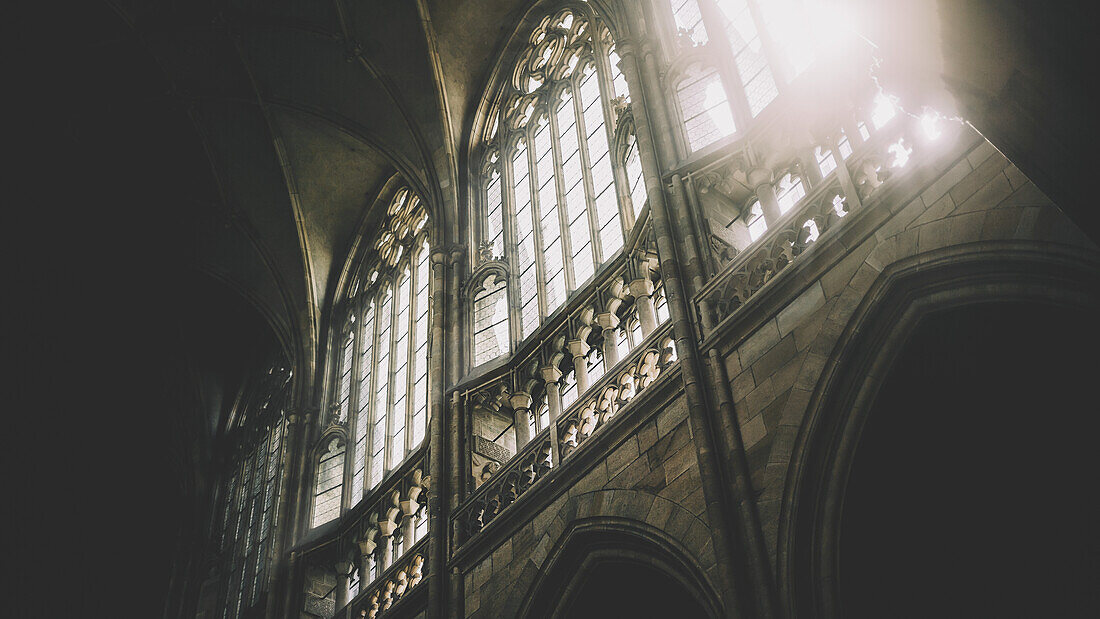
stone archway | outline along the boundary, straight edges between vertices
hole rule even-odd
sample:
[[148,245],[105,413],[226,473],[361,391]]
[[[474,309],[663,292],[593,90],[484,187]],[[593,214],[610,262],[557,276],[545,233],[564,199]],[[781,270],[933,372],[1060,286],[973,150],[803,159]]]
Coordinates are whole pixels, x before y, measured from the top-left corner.
[[[960,308],[1005,303],[1025,303],[1095,315],[1100,303],[1092,263],[1059,263],[1053,256],[1029,252],[1005,253],[995,257],[964,254],[902,261],[887,269],[874,285],[833,348],[833,357],[829,360],[803,417],[787,471],[779,535],[779,587],[789,617],[848,617],[842,605],[839,543],[846,485],[863,428],[887,376],[919,326],[932,315]],[[1028,489],[1028,500],[1036,500],[1035,489]],[[1030,329],[1034,325],[1020,325],[1019,329]]]

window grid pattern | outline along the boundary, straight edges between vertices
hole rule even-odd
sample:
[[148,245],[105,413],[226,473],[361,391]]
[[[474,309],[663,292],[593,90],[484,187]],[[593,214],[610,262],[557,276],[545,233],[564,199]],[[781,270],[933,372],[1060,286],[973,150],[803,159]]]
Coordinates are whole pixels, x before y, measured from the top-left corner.
[[[428,242],[422,231],[427,219],[419,200],[407,187],[398,190],[386,213],[391,217],[381,233],[390,239],[376,267],[354,288],[357,297],[349,301],[348,322],[359,329],[350,332],[357,345],[350,354],[346,347],[340,351],[333,395],[337,408],[347,401],[356,411],[348,427],[350,453],[346,453],[342,437],[325,435],[317,457],[311,527],[315,527],[338,517],[344,505],[356,505],[425,439],[428,414],[428,347],[430,274]],[[346,469],[350,479],[346,502],[342,485]],[[348,371],[355,373],[355,380],[350,380]]]
[[360,372],[358,393],[360,394],[358,411],[355,426],[355,466],[353,474],[352,505],[357,504],[366,494],[365,480],[367,457],[367,446],[370,427],[371,397],[373,385],[373,364],[375,317],[374,304],[369,303],[362,322],[361,352],[359,364]]
[[639,215],[647,200],[647,195],[642,168],[639,149],[636,138],[631,136],[625,160],[625,165],[632,206],[635,217]]
[[710,68],[702,69],[689,70],[687,78],[680,82],[677,88],[677,94],[690,149],[695,151],[735,132],[736,128],[721,77],[716,70]]
[[[602,265],[622,249],[628,232],[621,211],[633,202],[636,214],[645,203],[640,162],[633,162],[627,179],[623,151],[614,144],[612,98],[630,98],[610,31],[586,9],[563,9],[543,19],[530,37],[531,46],[521,52],[508,73],[508,90],[493,120],[485,125],[495,129],[486,135],[490,151],[483,169],[486,190],[482,246],[495,240],[498,203],[503,214],[506,240],[505,252],[514,290],[495,292],[502,281],[476,294],[472,310],[474,323],[473,366],[478,366],[510,350],[512,341],[499,339],[493,327],[503,320],[517,321],[512,327],[504,327],[522,342],[565,302],[568,294],[584,286]],[[497,313],[495,294],[512,296],[506,314]],[[501,203],[496,200],[501,178],[506,179]]]
[[428,400],[428,324],[430,271],[428,246],[425,241],[420,249],[416,270],[416,281],[417,289],[415,303],[416,320],[412,343],[414,368],[413,372],[412,431],[410,449],[417,449],[426,436]]
[[222,546],[229,559],[229,573],[225,582],[222,616],[228,619],[237,619],[243,610],[255,604],[264,590],[273,532],[277,524],[275,507],[280,490],[279,483],[282,460],[282,434],[284,429],[281,420],[263,432],[259,443],[241,460],[223,486]]
[[537,327],[540,318],[538,300],[538,275],[536,266],[535,229],[537,221],[531,193],[532,192],[526,141],[521,139],[516,147],[512,164],[513,186],[513,199],[516,211],[517,240],[516,247],[516,262],[519,273],[520,320],[521,338],[525,338]]
[[479,365],[495,358],[508,351],[508,313],[505,281],[493,274],[485,281],[483,289],[474,297],[474,365]]

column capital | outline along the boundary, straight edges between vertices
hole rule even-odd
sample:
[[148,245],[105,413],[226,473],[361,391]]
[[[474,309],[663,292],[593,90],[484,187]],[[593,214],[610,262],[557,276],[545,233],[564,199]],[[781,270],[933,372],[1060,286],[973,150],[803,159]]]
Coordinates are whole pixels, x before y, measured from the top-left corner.
[[562,373],[557,367],[551,366],[540,368],[540,373],[544,381],[548,384],[557,384],[560,380]]
[[630,294],[636,298],[643,297],[648,297],[652,295],[654,290],[653,282],[647,278],[639,278],[630,282],[629,286]]
[[523,392],[515,392],[511,394],[509,402],[514,410],[530,410],[532,403],[532,397],[529,393]]
[[755,189],[761,185],[769,185],[773,183],[774,177],[773,171],[771,169],[763,167],[755,167],[748,171],[747,178],[749,186],[755,190]]
[[619,324],[619,317],[615,314],[610,312],[606,312],[597,315],[595,318],[595,322],[603,329],[615,329]]
[[589,352],[590,348],[589,344],[586,341],[577,339],[578,340],[570,340],[567,344],[567,348],[574,357],[584,357]]

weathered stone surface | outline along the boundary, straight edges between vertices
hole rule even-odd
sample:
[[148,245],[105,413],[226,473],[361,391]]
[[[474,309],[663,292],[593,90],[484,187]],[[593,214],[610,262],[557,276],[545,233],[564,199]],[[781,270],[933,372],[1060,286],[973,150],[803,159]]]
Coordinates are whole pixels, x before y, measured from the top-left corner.
[[825,303],[825,296],[820,281],[816,281],[778,313],[776,322],[780,335],[784,337],[796,328],[807,316],[811,315]]
[[743,342],[738,349],[741,366],[748,367],[780,340],[780,334],[777,325],[774,320],[769,320]]

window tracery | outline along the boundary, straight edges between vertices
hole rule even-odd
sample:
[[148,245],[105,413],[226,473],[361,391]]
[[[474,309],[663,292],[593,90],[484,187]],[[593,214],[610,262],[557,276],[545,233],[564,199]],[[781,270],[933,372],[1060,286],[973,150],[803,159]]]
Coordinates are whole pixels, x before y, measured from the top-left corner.
[[[359,270],[363,272],[354,285],[355,294],[340,308],[344,322],[334,360],[335,372],[329,429],[317,457],[312,524],[313,528],[338,517],[345,506],[354,506],[421,445],[426,435],[428,412],[427,378],[430,269],[426,225],[428,216],[421,200],[406,186],[395,191],[382,217],[381,230]],[[343,488],[344,469],[349,469],[350,488]],[[343,436],[348,436],[346,454]]]
[[480,184],[479,243],[483,263],[501,259],[509,272],[491,288],[482,287],[472,301],[475,327],[474,367],[510,351],[514,343],[496,337],[490,327],[504,319],[490,308],[490,295],[508,296],[515,341],[524,341],[576,291],[584,286],[608,260],[619,254],[645,201],[645,186],[631,122],[629,133],[616,130],[630,96],[610,30],[597,15],[582,7],[560,9],[544,17],[526,37],[526,46],[502,72],[502,80],[495,93],[496,107],[486,124]]
[[[677,80],[675,88],[686,146],[689,152],[698,151],[745,128],[777,98],[782,90],[820,57],[837,47],[848,31],[839,20],[835,8],[815,0],[663,0],[669,52]],[[879,118],[888,118],[890,108],[883,106]]]

